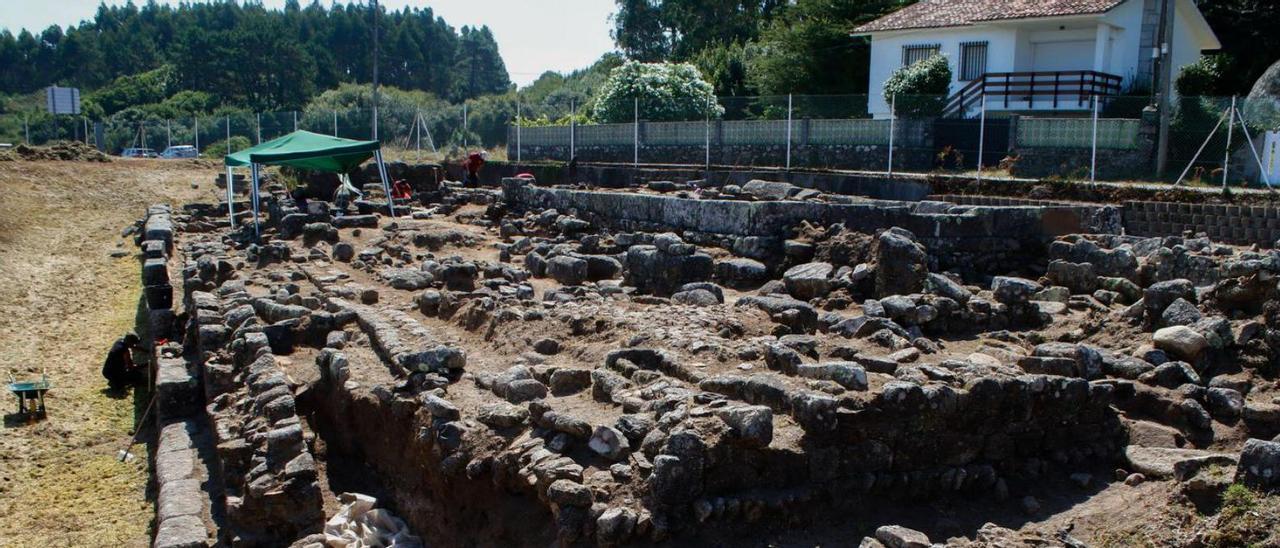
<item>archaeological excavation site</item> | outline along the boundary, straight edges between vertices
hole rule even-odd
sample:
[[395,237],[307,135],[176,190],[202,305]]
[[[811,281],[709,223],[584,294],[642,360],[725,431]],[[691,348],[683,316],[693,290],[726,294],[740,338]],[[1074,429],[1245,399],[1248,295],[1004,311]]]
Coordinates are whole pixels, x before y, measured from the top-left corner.
[[1280,296],[1279,207],[1213,203],[1217,196],[1069,197],[1044,184],[1032,196],[1000,197],[951,181],[842,175],[544,166],[524,174],[496,165],[482,185],[466,188],[438,166],[389,164],[389,177],[412,185],[412,198],[389,201],[374,169],[352,175],[364,195],[347,212],[290,191],[300,185],[330,197],[338,177],[269,172],[262,180],[260,204],[247,196],[138,211],[137,240],[157,377],[154,546],[334,546],[325,534],[349,535],[351,546],[1122,546],[1136,543],[1133,531],[1179,546],[1232,545],[1218,523],[1240,506],[1240,485],[1257,494],[1280,489]]

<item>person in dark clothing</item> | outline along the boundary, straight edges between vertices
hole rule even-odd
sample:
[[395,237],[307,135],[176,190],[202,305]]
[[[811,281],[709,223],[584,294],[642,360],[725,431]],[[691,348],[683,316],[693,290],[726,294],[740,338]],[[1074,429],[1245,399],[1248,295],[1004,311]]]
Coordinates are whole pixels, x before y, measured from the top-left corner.
[[142,368],[133,362],[131,351],[139,347],[140,339],[135,333],[128,333],[116,341],[108,352],[107,357],[102,369],[103,376],[107,379],[109,387],[114,391],[137,383],[143,379],[143,373]]
[[482,152],[471,152],[462,165],[466,172],[464,180],[464,186],[468,188],[475,188],[479,186],[480,182],[478,173],[485,162],[484,156]]
[[291,193],[291,195],[297,207],[301,212],[306,213],[308,210],[308,199],[307,192],[305,187],[299,186],[294,189]]

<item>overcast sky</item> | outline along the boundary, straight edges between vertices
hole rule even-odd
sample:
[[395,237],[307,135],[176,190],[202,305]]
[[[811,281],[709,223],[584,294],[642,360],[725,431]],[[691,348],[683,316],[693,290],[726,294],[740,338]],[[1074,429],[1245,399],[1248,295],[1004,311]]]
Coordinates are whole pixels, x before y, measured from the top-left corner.
[[[454,27],[488,25],[493,32],[511,79],[523,87],[547,69],[562,72],[587,66],[614,46],[609,36],[609,16],[616,9],[613,0],[380,0],[387,10],[400,9],[405,6],[428,7]],[[52,24],[66,26],[92,17],[101,0],[0,0],[0,26],[16,33],[23,27],[37,32]],[[261,0],[269,8],[281,8],[286,0]],[[109,4],[124,4],[126,0],[105,0]],[[177,4],[179,0],[156,0],[161,3]],[[135,0],[140,7],[147,0]],[[332,0],[321,0],[327,6]],[[304,6],[311,0],[301,0]]]

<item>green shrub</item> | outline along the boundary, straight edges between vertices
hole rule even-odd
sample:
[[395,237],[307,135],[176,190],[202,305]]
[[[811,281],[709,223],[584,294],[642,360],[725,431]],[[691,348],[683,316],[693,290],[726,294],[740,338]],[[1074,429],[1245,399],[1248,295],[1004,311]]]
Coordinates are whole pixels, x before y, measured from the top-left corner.
[[228,153],[226,139],[219,140],[205,147],[201,152],[202,155],[212,158],[220,158],[228,154],[249,148],[251,144],[250,140],[246,137],[237,135],[231,137],[230,141],[231,145],[231,149]]
[[914,116],[931,116],[941,113],[949,96],[952,72],[945,56],[938,54],[894,71],[885,82],[883,88],[883,95],[886,102],[896,102],[896,111],[899,115]]
[[1175,88],[1178,94],[1183,97],[1228,95],[1223,88],[1225,70],[1229,63],[1228,57],[1221,54],[1200,57],[1196,62],[1184,67],[1178,75],[1175,84]]

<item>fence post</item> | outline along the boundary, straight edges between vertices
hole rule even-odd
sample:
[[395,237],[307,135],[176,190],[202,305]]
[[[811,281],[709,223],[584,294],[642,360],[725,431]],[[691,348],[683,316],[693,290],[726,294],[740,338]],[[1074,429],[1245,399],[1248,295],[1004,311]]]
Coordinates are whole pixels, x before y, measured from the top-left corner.
[[977,180],[980,182],[982,178],[983,156],[985,149],[985,130],[986,108],[986,95],[984,94],[982,99],[980,121],[980,129],[978,155],[977,174]]
[[255,113],[255,135],[257,144],[261,144],[262,140],[261,139],[261,113]]
[[199,131],[198,116],[193,116],[194,124],[194,144],[198,157],[200,152],[199,139]]
[[896,122],[896,94],[891,95],[890,126],[889,135],[888,156],[887,177],[891,180],[893,173],[893,158]]
[[522,112],[521,109],[521,104],[519,99],[517,96],[516,103],[516,140],[517,164],[521,164],[521,128],[522,124],[521,117]]
[[1099,102],[1096,94],[1093,97],[1092,143],[1090,179],[1091,183],[1096,183],[1096,170],[1098,147]]
[[166,131],[167,147],[171,147],[172,145],[171,120],[166,119]]
[[711,141],[710,137],[711,133],[710,128],[710,116],[713,107],[709,98],[708,110],[707,108],[705,123],[705,168],[708,172],[708,180],[710,177],[710,145]]
[[226,154],[231,154],[231,138],[230,117],[228,113],[226,116]]
[[792,130],[792,94],[788,93],[788,103],[786,125],[786,154],[785,167],[789,172],[791,165],[791,152]]
[[1235,95],[1231,96],[1231,108],[1226,115],[1226,150],[1222,151],[1222,188],[1226,188],[1226,172],[1231,169],[1231,132],[1235,127]]
[[638,97],[634,97],[634,104],[633,129],[633,167],[638,167],[639,134],[638,115]]
[[416,143],[415,145],[417,161],[421,163],[421,126],[420,111],[416,110],[414,119],[415,125],[414,129],[416,134]]
[[24,115],[24,136],[25,144],[30,145],[29,121],[29,117],[26,115]]
[[468,115],[467,105],[464,100],[462,112],[463,122],[463,146],[464,152],[467,147]]
[[571,111],[570,118],[569,145],[569,160],[572,161],[576,156],[575,143],[576,123],[576,103],[572,98],[570,102]]
[[297,111],[295,110],[296,111],[292,111],[293,119],[293,131],[298,131],[298,120]]
[[338,137],[338,114],[335,108],[332,113],[333,117],[333,133],[334,137]]

